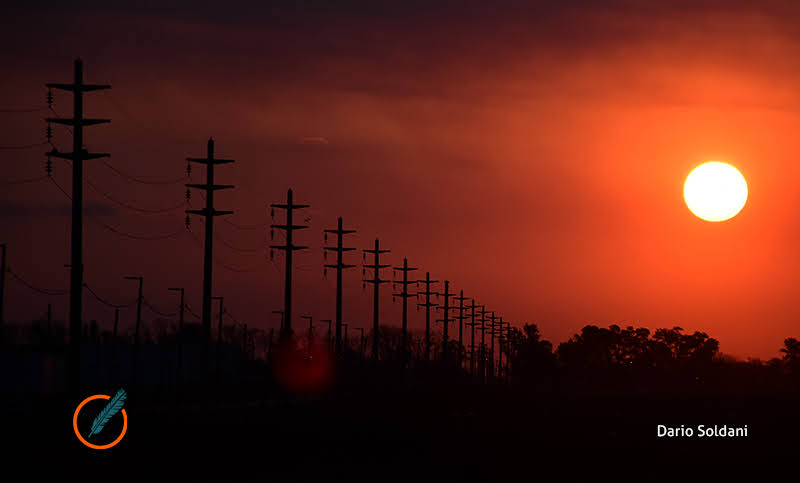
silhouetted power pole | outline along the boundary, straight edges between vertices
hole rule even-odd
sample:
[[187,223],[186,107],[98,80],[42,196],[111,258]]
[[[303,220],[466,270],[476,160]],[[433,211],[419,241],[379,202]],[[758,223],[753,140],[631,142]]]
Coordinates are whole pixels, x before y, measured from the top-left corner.
[[510,342],[511,344],[510,334],[511,336],[511,324],[508,322],[506,322],[506,344],[507,351],[506,364],[506,368],[505,372],[506,382],[510,382],[510,373],[511,347]]
[[432,291],[430,290],[431,284],[438,283],[438,280],[430,280],[430,273],[426,271],[426,279],[418,281],[425,284],[425,292],[418,292],[419,295],[425,295],[425,302],[416,305],[425,307],[425,318],[426,322],[425,335],[425,357],[426,361],[430,361],[431,345],[430,316],[430,311],[431,307],[436,307],[438,304],[430,302],[431,296],[438,296],[438,292]]
[[494,362],[494,337],[497,333],[496,327],[497,327],[496,323],[498,318],[493,311],[492,316],[488,318],[491,322],[489,325],[489,363],[488,372],[491,376],[493,379],[495,375],[494,371],[495,367]]
[[178,383],[181,382],[183,375],[183,370],[182,366],[183,360],[183,350],[184,328],[185,297],[185,292],[184,288],[170,288],[167,290],[181,293],[180,294],[179,319],[179,323],[177,339],[177,369]]
[[136,323],[134,337],[133,383],[134,387],[137,382],[137,376],[139,353],[139,346],[140,342],[139,339],[141,320],[141,313],[143,297],[143,277],[139,276],[128,276],[124,279],[138,281],[137,313],[136,318]]
[[45,154],[49,156],[72,160],[72,215],[70,283],[69,376],[71,391],[78,393],[80,386],[80,347],[82,320],[83,249],[83,161],[111,156],[106,153],[90,153],[84,147],[83,127],[111,122],[107,119],[88,119],[83,117],[83,93],[97,90],[110,89],[111,85],[91,85],[83,83],[83,61],[77,58],[74,62],[74,80],[72,84],[49,83],[45,87],[73,92],[73,118],[47,118],[46,122],[71,126],[73,138],[72,152],[62,153],[54,149]]
[[444,283],[445,290],[443,294],[444,302],[438,309],[443,310],[443,318],[436,321],[443,323],[442,343],[443,355],[443,361],[448,361],[449,345],[449,324],[453,321],[450,317],[450,310],[454,308],[449,305],[450,301],[450,298],[455,296],[455,294],[451,294],[449,290],[449,281],[445,280]]
[[[294,211],[300,209],[307,208],[311,205],[295,204],[293,200],[293,192],[290,188],[287,192],[287,202],[284,204],[271,204],[272,214],[274,217],[274,208],[277,208],[286,210],[286,225],[272,224],[272,229],[277,228],[286,232],[286,241],[285,245],[271,245],[270,257],[272,257],[272,249],[276,249],[285,251],[285,277],[284,300],[284,319],[280,337],[282,341],[290,339],[293,335],[292,326],[292,268],[293,252],[300,250],[307,249],[307,246],[293,245],[293,234],[295,230],[308,228],[308,226],[293,224],[294,215]],[[273,238],[273,233],[271,229],[271,238]]]
[[373,279],[364,279],[363,282],[373,284],[373,340],[372,357],[374,361],[378,361],[379,353],[379,288],[381,284],[390,282],[380,278],[380,270],[389,267],[389,264],[379,264],[381,254],[390,252],[390,250],[380,248],[378,239],[376,238],[373,249],[363,249],[364,258],[368,252],[373,255],[374,261],[371,265],[363,265],[364,269],[368,268],[373,270]]
[[478,365],[481,382],[485,382],[486,378],[486,362],[487,358],[486,356],[485,331],[488,329],[485,324],[487,320],[486,316],[489,312],[485,310],[485,305],[481,305],[481,311],[478,312],[481,314],[480,325],[477,330],[481,331],[481,341],[479,346]]
[[204,184],[185,184],[187,188],[199,189],[205,191],[205,207],[201,209],[194,209],[184,210],[187,214],[187,223],[189,222],[188,213],[203,216],[205,228],[204,247],[204,267],[202,305],[201,315],[205,342],[205,367],[207,371],[210,361],[211,326],[213,279],[213,227],[214,217],[231,214],[231,210],[222,211],[215,208],[214,203],[215,191],[233,188],[233,185],[225,185],[215,184],[215,173],[214,166],[233,163],[235,160],[219,159],[215,158],[215,147],[213,138],[207,141],[207,156],[203,158],[186,158],[188,163],[197,163],[206,165],[206,178]]
[[476,308],[478,307],[475,303],[475,299],[472,299],[470,306],[466,307],[470,309],[470,322],[464,323],[471,328],[470,345],[470,375],[474,376],[475,368],[475,328],[477,324],[476,319]]
[[408,273],[418,268],[408,266],[407,258],[404,258],[402,267],[394,267],[393,271],[400,271],[403,275],[402,281],[393,281],[393,285],[397,284],[401,285],[402,289],[399,293],[394,293],[393,296],[402,298],[402,319],[401,324],[402,328],[401,351],[403,368],[407,365],[409,357],[408,345],[407,302],[410,297],[417,297],[417,293],[408,293],[408,285],[416,282],[408,280]]
[[[464,314],[464,308],[465,310],[464,301],[469,299],[463,295],[463,290],[459,291],[459,296],[453,298],[459,302],[458,311],[458,315],[454,316],[454,320],[457,320],[459,324],[459,333],[458,337],[459,345],[459,350],[463,350],[463,332],[464,320],[467,318]],[[459,368],[461,365],[461,354],[459,351]]]
[[355,250],[355,248],[343,246],[343,235],[357,232],[354,230],[344,230],[342,218],[339,216],[336,229],[324,229],[326,243],[328,233],[336,234],[337,238],[337,243],[336,247],[324,247],[325,258],[327,261],[327,251],[335,251],[337,255],[337,259],[336,264],[325,264],[325,269],[330,268],[336,269],[336,309],[335,318],[336,322],[335,345],[335,350],[338,355],[340,351],[342,332],[342,308],[343,286],[342,276],[343,270],[356,266],[343,263],[343,252]]

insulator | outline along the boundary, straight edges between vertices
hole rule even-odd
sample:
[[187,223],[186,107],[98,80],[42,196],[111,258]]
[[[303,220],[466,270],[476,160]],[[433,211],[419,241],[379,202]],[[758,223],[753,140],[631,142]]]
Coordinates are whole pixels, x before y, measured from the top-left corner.
[[187,174],[187,177],[190,177],[191,175],[191,169],[192,171],[191,163],[188,163],[187,161],[187,166],[186,170]]
[[52,160],[48,157],[45,163],[45,169],[47,176],[51,176],[52,174],[53,169],[52,166]]
[[191,198],[191,191],[187,187],[185,195],[187,201],[189,201]]
[[52,139],[53,136],[53,132],[51,124],[48,122],[46,129],[46,138],[48,142]]
[[328,267],[324,268],[323,273],[323,278],[326,279],[327,279],[327,268]]
[[327,232],[324,232],[324,241],[327,242],[328,240],[328,236]]
[[362,268],[362,276],[365,276],[366,275],[366,271],[365,268]]
[[274,240],[274,230],[272,227],[270,230],[270,240]]
[[362,261],[366,261],[366,253],[362,253]]
[[365,282],[362,282],[362,291],[365,291],[366,287],[366,286]]
[[392,301],[394,304],[396,301],[396,299],[394,295],[393,294]]
[[275,214],[274,213],[274,208],[271,208],[270,214],[273,219],[274,219]]
[[185,223],[187,230],[190,226],[191,222],[190,216],[187,214],[185,218]]
[[52,91],[53,90],[49,89],[48,90],[46,97],[48,108],[52,108],[53,102],[53,96]]
[[274,258],[274,250],[272,249],[270,249],[270,260],[273,260]]

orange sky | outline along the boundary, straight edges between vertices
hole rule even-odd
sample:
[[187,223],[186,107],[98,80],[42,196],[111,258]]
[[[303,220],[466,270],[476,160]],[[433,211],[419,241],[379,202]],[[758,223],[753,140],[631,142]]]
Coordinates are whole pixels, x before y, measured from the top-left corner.
[[[401,263],[403,256],[515,322],[533,321],[556,343],[564,340],[588,323],[700,329],[721,340],[721,351],[739,356],[775,357],[784,337],[799,336],[797,298],[800,234],[796,154],[800,101],[796,85],[800,54],[797,8],[788,2],[770,2],[754,10],[734,2],[640,8],[621,1],[607,7],[518,7],[484,12],[480,6],[451,9],[411,4],[404,10],[385,12],[353,2],[343,9],[233,7],[219,15],[202,9],[191,15],[170,14],[155,7],[127,12],[94,5],[77,17],[34,10],[11,12],[16,24],[0,31],[7,74],[0,104],[5,108],[42,106],[45,82],[68,82],[73,57],[83,56],[89,81],[112,83],[113,90],[89,96],[89,113],[114,119],[111,125],[88,130],[89,149],[112,152],[114,166],[141,177],[172,178],[183,174],[185,156],[202,156],[207,136],[216,138],[219,154],[237,159],[237,165],[220,168],[218,180],[238,187],[219,196],[219,208],[236,210],[235,223],[269,222],[264,204],[280,200],[291,185],[300,199],[312,203],[310,230],[298,236],[314,248],[298,256],[296,307],[310,307],[320,319],[332,316],[334,282],[321,280],[321,229],[332,227],[339,214],[359,230],[351,245],[366,249],[377,235],[391,251],[390,262]],[[117,302],[131,300],[135,291],[121,276],[144,274],[146,296],[163,310],[175,301],[165,287],[184,284],[199,309],[201,255],[186,236],[156,243],[123,240],[87,222],[87,281]],[[69,220],[52,210],[66,200],[48,183],[6,188],[0,195],[0,238],[10,244],[10,266],[41,286],[65,287]],[[281,274],[258,253],[238,254],[217,243],[217,256],[229,265],[258,268],[254,274],[217,269],[216,289],[237,317],[259,327],[276,321],[263,314],[281,306]],[[743,212],[729,222],[710,224],[691,215],[682,200],[682,182],[694,166],[711,159],[733,163],[748,180],[750,195]],[[183,187],[127,184],[102,164],[93,164],[86,177],[120,199],[146,208],[180,203]],[[105,221],[133,233],[170,233],[182,224],[182,214],[144,217],[117,208]],[[36,143],[44,131],[43,114],[2,114],[2,145]],[[31,150],[3,152],[2,178],[16,179],[40,174],[43,157]],[[357,326],[369,326],[369,301],[355,271],[349,275],[345,317]],[[8,317],[20,319],[40,314],[48,301],[10,283]],[[265,244],[263,232],[243,232],[220,223],[220,237],[245,249]],[[396,325],[400,309],[385,297],[383,320]],[[107,317],[107,310],[87,299],[87,317]],[[91,210],[109,203],[86,188]],[[68,167],[56,163],[57,180],[68,187]],[[61,25],[75,19],[82,31],[72,36]],[[55,109],[69,113],[69,97],[58,96]],[[69,136],[61,131],[55,141],[68,147]],[[412,312],[412,326],[422,327],[422,317]],[[65,315],[66,299],[56,305]]]

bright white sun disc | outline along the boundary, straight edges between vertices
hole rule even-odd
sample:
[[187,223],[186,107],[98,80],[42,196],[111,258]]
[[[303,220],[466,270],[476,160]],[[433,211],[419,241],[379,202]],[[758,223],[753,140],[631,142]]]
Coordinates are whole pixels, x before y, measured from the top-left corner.
[[703,164],[694,169],[687,178],[684,187],[684,198],[688,207],[696,216],[707,221],[718,222],[727,220],[739,213],[746,203],[748,192],[747,184],[741,173],[734,167],[727,163],[712,161]]

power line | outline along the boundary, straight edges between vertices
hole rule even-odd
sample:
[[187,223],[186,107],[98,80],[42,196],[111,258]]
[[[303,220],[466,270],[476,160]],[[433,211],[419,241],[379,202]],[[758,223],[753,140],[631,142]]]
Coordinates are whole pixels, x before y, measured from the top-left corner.
[[170,313],[166,313],[161,311],[157,309],[144,298],[143,301],[144,305],[151,309],[154,313],[163,317],[173,317],[179,314],[176,312]]
[[60,295],[64,295],[69,292],[66,290],[58,290],[41,288],[33,285],[25,280],[19,275],[16,273],[9,267],[7,271],[10,275],[25,286],[34,291],[46,295],[53,296]]
[[120,305],[109,302],[98,295],[88,284],[84,283],[83,286],[85,288],[93,295],[96,300],[105,305],[109,307],[118,309],[122,308],[126,308],[132,306],[136,301],[126,304]]
[[163,180],[147,180],[130,175],[122,171],[106,161],[101,162],[110,169],[120,176],[130,181],[142,184],[151,185],[165,185],[180,184],[186,181],[185,177]]
[[49,141],[42,142],[22,145],[0,145],[0,150],[20,150],[29,149],[45,145],[49,143]]
[[46,175],[42,175],[42,176],[17,180],[7,181],[0,183],[0,185],[6,186],[13,185],[18,185],[32,183],[40,181],[49,177]]
[[266,223],[256,224],[251,224],[253,225],[248,224],[244,225],[235,223],[230,221],[223,217],[222,221],[238,229],[243,230],[254,230],[263,228],[265,229],[267,225]]
[[157,214],[170,212],[184,207],[185,203],[183,200],[178,205],[160,209],[153,209],[139,208],[119,200],[113,197],[99,188],[88,179],[84,178],[87,184],[94,190],[109,200],[125,208],[135,211],[147,214]]
[[[152,241],[173,238],[181,233],[182,229],[179,229],[174,232],[161,235],[144,235],[132,234],[121,230],[107,224],[94,216],[87,215],[88,219],[102,227],[120,236],[131,239]],[[69,199],[71,199],[71,197],[58,183],[54,178],[50,177],[55,186]]]

